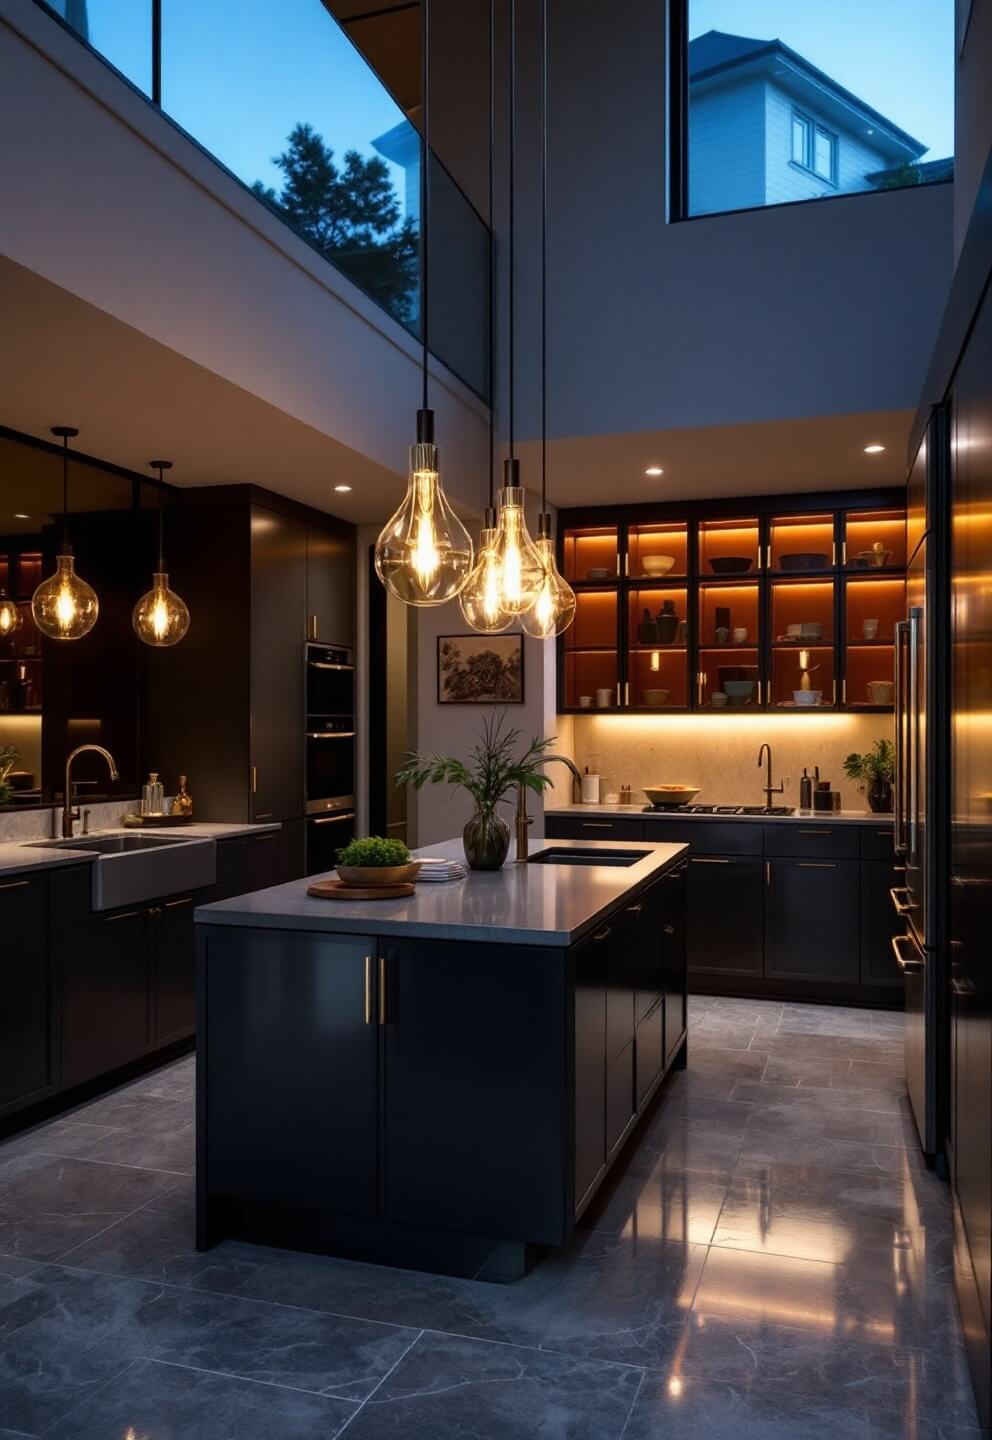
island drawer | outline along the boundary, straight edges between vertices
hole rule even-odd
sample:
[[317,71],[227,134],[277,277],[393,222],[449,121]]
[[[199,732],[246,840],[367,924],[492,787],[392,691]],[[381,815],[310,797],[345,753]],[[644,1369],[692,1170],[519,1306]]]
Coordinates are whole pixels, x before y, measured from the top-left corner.
[[863,859],[893,860],[894,854],[893,825],[883,823],[859,826],[861,834],[861,855]]
[[797,821],[764,826],[764,852],[766,856],[789,858],[858,858],[860,852],[859,825],[833,825],[820,823],[811,817],[808,821],[804,818]]
[[643,821],[626,816],[616,817],[600,814],[587,816],[546,816],[544,823],[544,834],[547,839],[567,838],[572,839],[602,840],[610,838],[635,841],[645,839],[645,827]]
[[693,854],[728,855],[760,855],[762,851],[762,825],[753,823],[713,822],[705,819],[681,821],[650,817],[644,824],[644,838],[650,842],[688,844]]

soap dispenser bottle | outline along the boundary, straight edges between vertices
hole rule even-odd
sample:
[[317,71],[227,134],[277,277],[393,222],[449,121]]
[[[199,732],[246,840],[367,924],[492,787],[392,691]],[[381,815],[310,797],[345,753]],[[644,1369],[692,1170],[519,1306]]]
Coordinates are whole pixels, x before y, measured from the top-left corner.
[[164,798],[164,787],[159,779],[158,772],[151,772],[148,780],[144,785],[142,790],[141,813],[145,815],[159,815],[163,814]]
[[800,780],[799,789],[799,808],[802,810],[812,810],[812,781],[807,772],[806,766],[804,767],[803,774]]

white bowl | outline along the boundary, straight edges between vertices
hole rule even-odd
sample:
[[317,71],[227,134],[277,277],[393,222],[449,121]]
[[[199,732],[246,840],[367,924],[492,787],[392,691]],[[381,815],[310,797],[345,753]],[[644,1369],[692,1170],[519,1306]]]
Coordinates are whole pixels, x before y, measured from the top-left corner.
[[645,575],[650,576],[661,576],[669,573],[674,567],[676,562],[674,556],[666,555],[645,556],[642,561],[642,568]]
[[822,690],[794,690],[793,695],[794,701],[796,705],[806,707],[819,705],[822,697]]

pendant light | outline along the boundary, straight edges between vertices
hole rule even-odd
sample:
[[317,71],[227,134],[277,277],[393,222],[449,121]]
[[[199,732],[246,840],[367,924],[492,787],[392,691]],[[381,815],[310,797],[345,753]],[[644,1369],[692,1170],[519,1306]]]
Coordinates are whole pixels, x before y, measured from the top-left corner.
[[[502,606],[500,572],[496,552],[498,534],[494,492],[495,456],[495,402],[491,393],[489,425],[489,498],[473,569],[458,599],[463,618],[470,628],[483,634],[500,634],[512,626],[515,616]],[[495,171],[495,0],[489,0],[489,212],[489,373],[491,390],[495,371],[495,248],[493,222],[495,207],[494,175]]]
[[508,341],[509,363],[508,408],[508,457],[504,462],[504,478],[499,497],[497,533],[493,548],[499,583],[501,608],[515,618],[534,605],[543,575],[541,559],[528,532],[524,508],[525,493],[520,484],[519,462],[514,452],[515,224],[516,0],[511,0],[510,9],[508,204]]
[[547,0],[541,0],[542,45],[541,116],[541,193],[542,209],[541,232],[541,441],[542,503],[536,547],[542,564],[542,577],[534,605],[522,616],[521,625],[527,634],[540,639],[552,638],[563,633],[573,622],[576,609],[576,598],[573,590],[558,571],[552,529],[552,518],[547,506],[547,223],[548,40]]
[[6,589],[0,589],[0,640],[9,637],[19,628],[22,622],[22,617],[17,605],[8,595]]
[[429,404],[429,216],[430,207],[429,0],[422,0],[422,96],[423,140],[420,178],[422,405],[417,414],[417,442],[411,447],[407,490],[402,503],[380,533],[375,550],[375,570],[386,589],[404,603],[418,607],[434,607],[458,596],[473,569],[472,539],[451,508],[440,481],[438,448],[435,442],[434,413]]
[[158,568],[153,574],[153,588],[139,599],[132,612],[132,625],[139,639],[151,646],[161,648],[173,646],[183,639],[189,629],[190,617],[188,609],[181,597],[169,588],[164,559],[164,471],[172,468],[172,461],[156,460],[148,463],[158,472]]
[[68,441],[79,434],[78,428],[64,426],[52,427],[51,433],[63,440],[63,506],[62,541],[54,574],[38,586],[32,598],[32,612],[35,623],[44,636],[59,640],[75,640],[83,637],[92,629],[98,617],[99,603],[96,593],[76,572],[72,548],[68,538]]

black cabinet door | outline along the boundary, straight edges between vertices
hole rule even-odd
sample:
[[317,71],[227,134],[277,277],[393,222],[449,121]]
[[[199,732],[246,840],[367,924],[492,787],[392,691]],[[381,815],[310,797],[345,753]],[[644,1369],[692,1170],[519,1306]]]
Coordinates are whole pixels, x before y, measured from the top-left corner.
[[606,1060],[609,1065],[632,1040],[635,1028],[635,1001],[639,979],[638,946],[640,935],[636,923],[641,919],[640,914],[625,909],[620,911],[594,933],[592,942],[602,944],[607,953],[606,1036]]
[[252,819],[289,819],[303,813],[304,765],[304,661],[307,566],[307,528],[301,521],[255,506],[251,515],[251,711]]
[[664,937],[665,883],[663,879],[652,886],[625,908],[632,924],[630,938],[626,943],[632,969],[635,1005],[635,1020],[638,1024],[654,1007],[663,994],[664,984]]
[[48,953],[47,876],[28,877],[17,877],[0,883],[0,933],[3,937],[3,960],[0,966],[0,1110],[40,1097],[54,1085],[49,1038],[51,992]]
[[637,841],[645,839],[644,822],[627,816],[612,817],[607,814],[594,814],[587,817],[579,815],[558,816],[550,815],[545,818],[544,831],[546,838],[568,838],[572,839]]
[[283,879],[283,856],[279,831],[265,831],[246,837],[246,867],[247,891],[252,892],[279,884]]
[[606,1078],[606,1147],[608,1158],[617,1149],[635,1113],[635,1076],[634,1067],[635,1045],[632,1040],[607,1067]]
[[191,895],[164,901],[153,907],[154,963],[154,1030],[156,1045],[162,1045],[187,1037],[193,1033],[195,1026],[195,941],[193,916],[198,897]]
[[346,1215],[369,1216],[376,1214],[378,1185],[378,1115],[377,1028],[373,999],[375,941],[371,938],[205,927],[203,941],[207,1042],[204,1048],[206,1183],[209,1195],[326,1209]]
[[564,1033],[566,952],[490,944],[476,946],[467,965],[465,945],[456,941],[381,941],[383,1080],[383,1216],[388,1220],[557,1245],[564,1237],[567,1150]]
[[73,916],[73,927],[62,935],[56,956],[61,975],[61,1026],[62,1084],[67,1088],[119,1067],[147,1052],[150,1044],[149,1002],[150,992],[150,927],[152,919],[147,908]]
[[664,1064],[670,1063],[686,1029],[687,977],[686,906],[687,871],[688,864],[680,865],[659,883],[664,904],[661,917],[664,948]]
[[755,857],[690,857],[688,863],[686,901],[687,950],[689,972],[761,977],[763,963],[763,862]]
[[765,918],[766,932],[765,973],[769,976],[858,983],[859,975],[859,865],[852,861],[774,859],[766,861],[767,873]]
[[310,526],[307,530],[307,586],[306,591],[307,639],[335,645],[354,646],[355,551],[354,541]]
[[578,1206],[606,1164],[605,1132],[606,979],[608,952],[604,943],[590,939],[576,949],[574,961],[575,1172],[575,1199]]
[[635,1056],[636,1101],[638,1109],[642,1105],[650,1088],[662,1070],[664,1062],[664,1002],[660,997],[655,1006],[638,1024],[636,1035]]
[[863,984],[903,986],[903,978],[891,945],[892,936],[903,931],[904,921],[898,917],[891,899],[890,890],[900,884],[899,874],[889,860],[865,860],[861,867],[861,913],[862,925],[861,980]]

